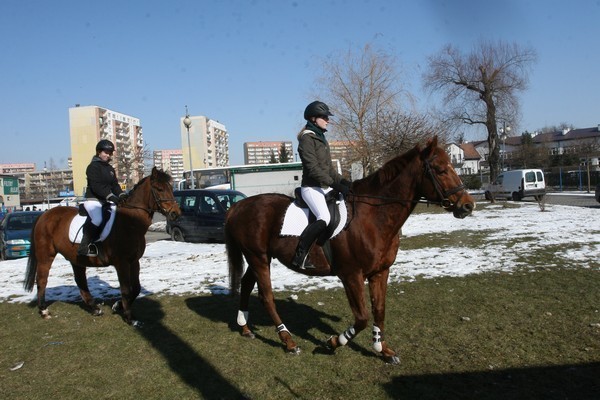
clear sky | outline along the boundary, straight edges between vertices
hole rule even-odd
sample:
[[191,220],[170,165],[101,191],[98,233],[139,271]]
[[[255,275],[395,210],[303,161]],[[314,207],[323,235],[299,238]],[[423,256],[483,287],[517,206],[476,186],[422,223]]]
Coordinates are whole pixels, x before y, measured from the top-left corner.
[[[179,120],[188,105],[191,115],[204,115],[225,124],[230,136],[230,164],[243,164],[243,143],[247,141],[293,140],[301,126],[303,109],[319,89],[315,84],[324,59],[349,49],[361,49],[367,42],[397,57],[406,84],[423,110],[436,99],[423,94],[421,79],[429,57],[449,42],[467,52],[478,39],[501,40],[534,47],[539,58],[531,73],[529,90],[522,95],[522,118],[518,133],[566,122],[580,128],[600,125],[600,0],[559,1],[555,0],[422,0],[418,1],[388,0],[225,0],[159,1],[1,0],[0,11],[0,163],[36,162],[38,169],[51,160],[59,168],[66,168],[70,151],[68,109],[76,104],[96,105],[140,118],[149,150],[181,148]],[[483,132],[477,137],[466,137],[473,140],[486,138]]]

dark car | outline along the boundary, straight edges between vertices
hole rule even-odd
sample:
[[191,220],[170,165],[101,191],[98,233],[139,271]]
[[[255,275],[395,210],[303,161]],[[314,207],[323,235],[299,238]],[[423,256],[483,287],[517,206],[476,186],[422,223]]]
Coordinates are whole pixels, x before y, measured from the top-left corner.
[[207,242],[211,241],[224,242],[224,231],[225,213],[233,204],[247,197],[247,196],[240,192],[232,190],[193,189],[175,191],[174,195],[178,203],[181,210],[181,216],[174,221],[167,220],[166,230],[174,241],[198,242]]
[[33,222],[44,212],[40,211],[23,211],[21,212],[15,212],[7,213],[0,224],[0,260],[13,259],[27,257],[30,251],[30,239]]
[[596,201],[600,203],[600,184],[599,182],[596,186],[595,191],[595,197]]

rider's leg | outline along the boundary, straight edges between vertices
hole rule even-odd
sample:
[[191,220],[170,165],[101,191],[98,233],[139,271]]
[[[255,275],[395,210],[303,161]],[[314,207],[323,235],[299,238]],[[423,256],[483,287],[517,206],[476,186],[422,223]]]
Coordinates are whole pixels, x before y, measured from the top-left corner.
[[99,254],[96,246],[93,242],[98,236],[99,231],[99,227],[93,224],[90,219],[87,219],[82,228],[83,233],[82,238],[80,244],[78,248],[77,254],[83,256],[95,257]]
[[310,250],[316,240],[327,227],[330,220],[330,216],[324,196],[327,191],[320,188],[302,187],[302,196],[304,200],[315,215],[317,220],[306,227],[300,236],[299,242],[292,263],[292,268],[314,268],[314,266],[306,262],[307,257]]
[[83,204],[89,217],[84,224],[82,229],[83,231],[81,242],[78,248],[77,254],[83,256],[95,257],[99,254],[97,248],[93,241],[96,240],[100,232],[98,227],[102,221],[102,203],[94,199],[92,200],[88,200]]

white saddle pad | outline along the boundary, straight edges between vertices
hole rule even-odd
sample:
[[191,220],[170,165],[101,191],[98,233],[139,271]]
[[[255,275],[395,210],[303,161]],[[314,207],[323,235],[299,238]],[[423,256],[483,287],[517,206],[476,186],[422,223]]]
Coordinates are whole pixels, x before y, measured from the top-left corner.
[[[309,212],[308,208],[299,208],[293,201],[286,211],[280,234],[282,236],[299,236],[308,225],[308,218]],[[348,218],[346,205],[344,201],[341,199],[337,202],[340,214],[340,220],[331,237],[333,238],[340,233],[345,226]]]
[[[83,233],[82,227],[88,216],[82,216],[77,214],[71,222],[69,229],[69,240],[73,243],[80,243]],[[111,214],[109,219],[99,237],[96,241],[99,242],[103,241],[107,237],[110,232],[115,219],[116,211],[116,205],[111,205]]]

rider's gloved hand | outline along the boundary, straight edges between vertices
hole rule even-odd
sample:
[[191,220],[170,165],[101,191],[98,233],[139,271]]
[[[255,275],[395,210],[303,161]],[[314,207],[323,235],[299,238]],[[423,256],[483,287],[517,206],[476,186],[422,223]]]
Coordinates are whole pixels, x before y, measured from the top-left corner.
[[118,198],[119,204],[123,204],[127,199],[128,198],[128,194],[125,192],[123,192],[119,194]]
[[340,193],[342,193],[344,197],[347,197],[348,193],[349,195],[350,190],[349,186],[347,186],[341,183],[333,183],[331,186],[332,188]]
[[119,202],[119,197],[113,194],[110,194],[107,198],[107,200],[113,203],[118,204]]

